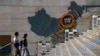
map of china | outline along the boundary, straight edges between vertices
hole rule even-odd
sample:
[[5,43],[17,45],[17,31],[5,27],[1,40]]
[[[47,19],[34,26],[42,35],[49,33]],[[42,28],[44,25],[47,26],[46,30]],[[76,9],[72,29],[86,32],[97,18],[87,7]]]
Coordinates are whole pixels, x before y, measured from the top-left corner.
[[[48,36],[53,33],[56,32],[57,32],[59,21],[59,19],[50,17],[46,12],[46,10],[44,9],[39,10],[38,12],[36,12],[35,16],[29,17],[28,16],[28,20],[31,26],[31,31],[35,32],[37,35],[42,36]],[[68,10],[71,10],[67,13],[70,13],[74,16],[76,20],[81,16],[82,16],[84,8],[84,7],[81,6],[76,3],[77,2],[72,1],[70,4],[70,7],[69,5]],[[74,10],[78,11],[79,15],[78,17],[74,12]]]
[[51,34],[52,34],[52,33],[57,31],[57,27],[58,25],[59,19],[50,17],[46,12],[46,10],[44,9],[39,10],[38,12],[36,12],[35,16],[29,17],[28,16],[28,20],[31,26],[31,31],[35,32],[37,35],[43,36],[47,36]]

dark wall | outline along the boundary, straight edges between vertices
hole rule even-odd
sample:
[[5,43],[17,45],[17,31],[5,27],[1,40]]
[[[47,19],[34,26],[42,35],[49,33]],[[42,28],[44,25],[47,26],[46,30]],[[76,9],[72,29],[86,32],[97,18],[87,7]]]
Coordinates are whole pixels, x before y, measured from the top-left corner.
[[11,42],[11,35],[0,35],[0,46],[3,46]]

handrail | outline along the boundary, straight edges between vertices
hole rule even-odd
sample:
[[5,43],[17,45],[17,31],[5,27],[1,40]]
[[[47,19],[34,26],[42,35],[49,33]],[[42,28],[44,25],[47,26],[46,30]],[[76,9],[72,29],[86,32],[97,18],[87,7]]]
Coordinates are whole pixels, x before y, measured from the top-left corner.
[[[1,49],[5,48],[7,46],[12,45],[11,41],[10,43],[9,43],[4,46],[0,48]],[[13,56],[12,53],[12,48],[11,46],[11,51],[10,55]]]
[[9,43],[4,46],[0,48],[1,49],[5,48],[7,46],[12,44],[13,43]]
[[94,14],[100,13],[100,11],[96,11],[92,13],[92,14],[85,18],[80,18],[82,19],[77,22],[78,23],[86,19],[88,19]]
[[83,5],[83,7],[100,7],[100,5]]

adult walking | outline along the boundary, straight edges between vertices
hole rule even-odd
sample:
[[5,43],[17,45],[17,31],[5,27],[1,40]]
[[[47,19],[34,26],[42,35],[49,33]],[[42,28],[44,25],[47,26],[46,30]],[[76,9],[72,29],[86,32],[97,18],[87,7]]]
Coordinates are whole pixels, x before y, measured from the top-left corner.
[[15,37],[13,39],[15,50],[15,56],[18,56],[16,55],[21,56],[21,55],[20,51],[19,46],[20,48],[19,43],[20,45],[19,41],[18,36],[19,38],[19,33],[17,32],[15,32]]
[[22,43],[22,56],[24,56],[26,53],[26,56],[30,56],[29,53],[28,47],[27,36],[29,35],[25,34],[24,35]]

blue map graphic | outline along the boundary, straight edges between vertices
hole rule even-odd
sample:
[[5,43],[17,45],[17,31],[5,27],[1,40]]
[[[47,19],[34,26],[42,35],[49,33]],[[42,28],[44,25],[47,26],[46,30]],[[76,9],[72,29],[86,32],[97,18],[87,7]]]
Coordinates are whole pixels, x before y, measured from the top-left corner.
[[31,17],[28,17],[28,20],[31,26],[31,30],[37,34],[41,36],[47,36],[51,34],[52,34],[52,33],[57,31],[57,27],[59,22],[59,19],[50,17],[46,12],[45,9],[43,9],[39,10],[37,13],[36,11],[36,15]]
[[[35,16],[28,17],[28,21],[31,26],[31,31],[35,32],[37,35],[42,36],[46,36],[44,37],[48,36],[53,33],[58,31],[59,18],[53,18],[51,17],[47,14],[45,9],[43,7],[42,9],[36,12]],[[67,10],[71,10],[67,13],[70,13],[74,16],[76,20],[80,17],[83,13],[84,8],[76,3],[77,2],[72,1],[70,4],[70,5]],[[77,16],[74,11],[75,10],[77,10],[80,15],[80,16]]]

